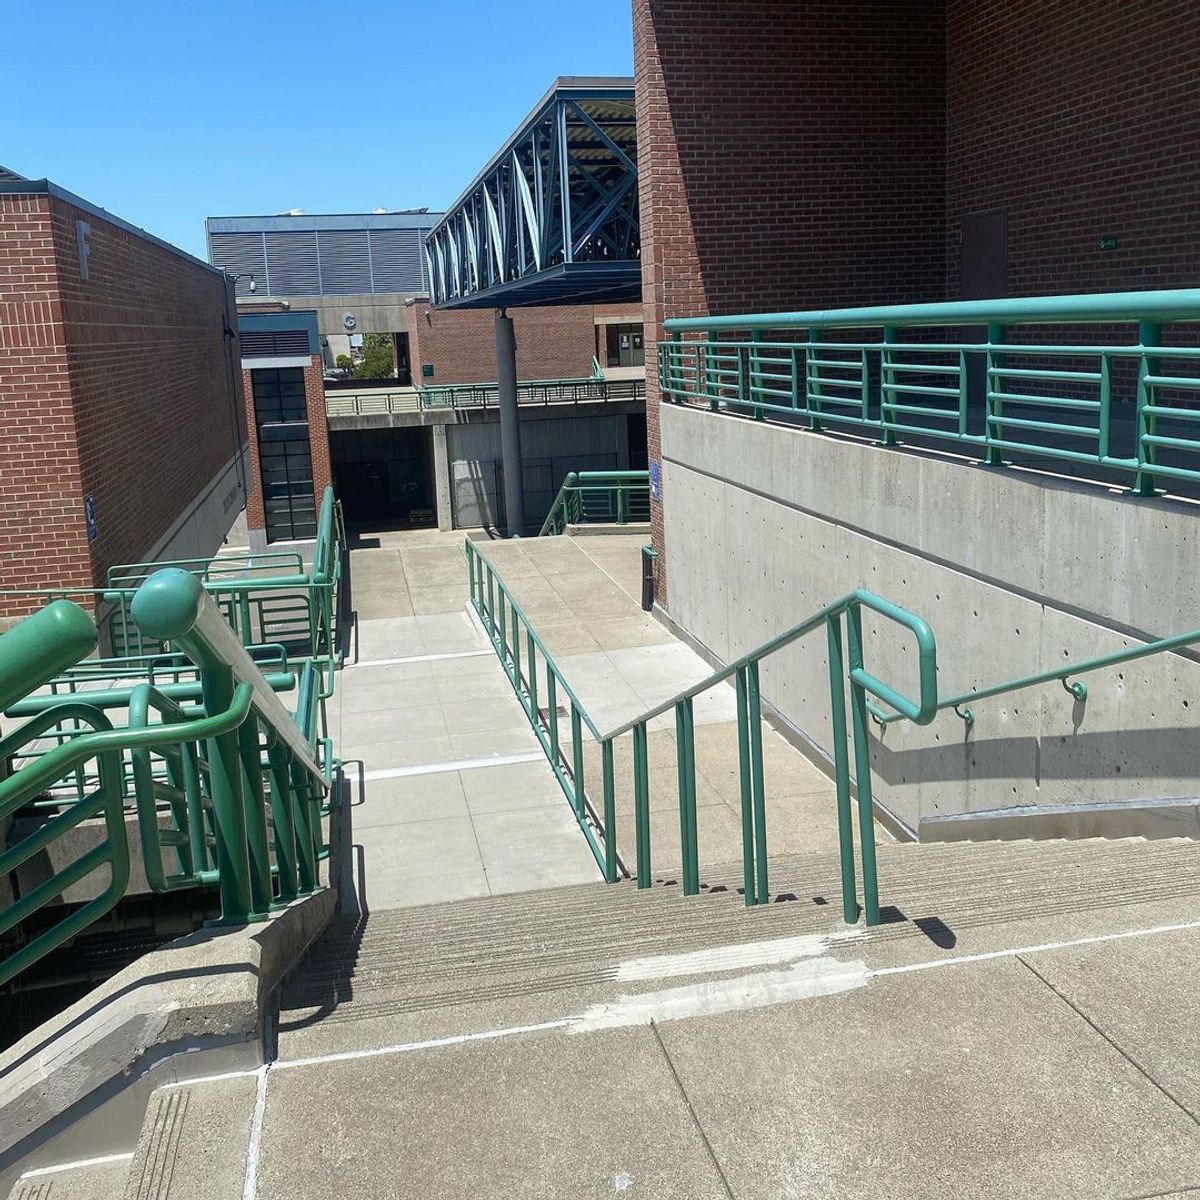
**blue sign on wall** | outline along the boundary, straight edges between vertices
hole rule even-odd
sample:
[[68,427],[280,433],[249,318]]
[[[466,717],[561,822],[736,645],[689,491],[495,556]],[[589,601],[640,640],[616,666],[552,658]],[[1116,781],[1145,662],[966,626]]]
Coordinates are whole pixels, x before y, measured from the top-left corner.
[[94,497],[90,494],[85,497],[85,513],[87,525],[88,538],[89,542],[93,542],[99,539],[99,532]]
[[649,465],[650,485],[650,492],[651,500],[657,502],[661,502],[661,475],[659,462],[652,460]]

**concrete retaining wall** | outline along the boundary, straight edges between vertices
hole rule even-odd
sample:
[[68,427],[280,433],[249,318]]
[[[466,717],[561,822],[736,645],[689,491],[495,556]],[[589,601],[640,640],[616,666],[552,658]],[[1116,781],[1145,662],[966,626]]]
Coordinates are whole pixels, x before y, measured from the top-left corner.
[[[993,470],[959,459],[895,450],[668,404],[661,409],[669,611],[673,620],[726,662],[796,623],[822,604],[860,585],[903,605],[930,621],[938,640],[939,692],[948,695],[1200,626],[1195,586],[1200,509],[1180,502],[1135,499],[1106,488],[1013,469]],[[923,729],[902,723],[875,734],[873,760],[878,800],[912,829],[922,817],[1019,805],[1200,794],[1200,657],[1169,653],[1089,676],[1087,703],[1077,702],[1057,683],[976,703],[973,729],[948,712]],[[823,636],[813,636],[763,663],[764,696],[821,753],[829,753],[827,668]],[[915,689],[914,652],[908,636],[865,615],[869,669],[911,694]]]

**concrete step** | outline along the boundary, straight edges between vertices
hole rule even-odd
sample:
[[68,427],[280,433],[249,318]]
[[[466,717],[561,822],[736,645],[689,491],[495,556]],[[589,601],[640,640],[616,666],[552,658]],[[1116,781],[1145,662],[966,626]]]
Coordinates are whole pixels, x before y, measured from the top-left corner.
[[39,1169],[19,1178],[8,1194],[8,1200],[112,1200],[123,1195],[130,1164],[129,1155],[116,1155],[107,1161],[103,1159]]
[[231,1200],[242,1195],[251,1129],[257,1095],[259,1072],[243,1076],[160,1088],[152,1094],[139,1140],[128,1170],[123,1193],[109,1192],[107,1196],[123,1195],[125,1200]]
[[[328,931],[284,985],[281,1002],[281,1052],[305,1053],[306,1034],[319,1025],[323,1053],[336,1046],[338,1026],[480,1005],[501,1005],[518,1020],[522,1006],[559,994],[610,990],[625,960],[809,934],[825,934],[842,926],[836,855],[816,853],[771,862],[773,903],[747,910],[739,893],[741,866],[709,866],[701,872],[705,890],[696,898],[683,898],[676,883],[663,881],[640,893],[633,884],[589,885],[371,914],[339,922]],[[984,843],[923,846],[898,844],[879,847],[880,875],[885,922],[870,932],[872,943],[951,946],[969,930],[1015,922],[1050,922],[1119,907],[1179,901],[1200,891],[1200,846],[1188,840]]]

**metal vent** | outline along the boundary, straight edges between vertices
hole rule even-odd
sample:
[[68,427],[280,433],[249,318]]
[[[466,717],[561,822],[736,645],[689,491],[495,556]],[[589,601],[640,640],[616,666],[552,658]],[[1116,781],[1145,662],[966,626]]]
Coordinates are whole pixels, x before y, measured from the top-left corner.
[[321,292],[326,295],[349,295],[368,294],[373,292],[369,241],[367,230],[348,230],[344,231],[320,231],[317,235],[317,244],[320,256]]
[[284,232],[267,232],[264,237],[271,296],[319,295],[321,287],[316,236],[315,231],[288,231]]
[[[259,291],[270,295],[270,281],[267,275],[264,239],[262,233],[212,233],[210,237],[210,258],[213,264],[231,274],[245,276],[253,275]],[[236,293],[239,297],[250,295],[248,278],[239,278],[236,285]]]
[[279,331],[244,331],[240,334],[241,352],[243,359],[281,357],[309,356],[308,333],[304,330],[283,330]]
[[410,229],[378,230],[370,230],[370,248],[375,291],[388,293],[416,294],[427,290],[422,261],[422,231]]

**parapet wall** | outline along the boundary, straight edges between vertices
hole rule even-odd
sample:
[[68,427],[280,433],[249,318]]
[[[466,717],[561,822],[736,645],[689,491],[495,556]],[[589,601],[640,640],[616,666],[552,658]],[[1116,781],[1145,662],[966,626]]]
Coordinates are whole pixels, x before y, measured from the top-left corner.
[[[1138,499],[1104,487],[1017,469],[991,469],[957,458],[893,449],[690,408],[661,406],[668,615],[715,656],[726,662],[801,620],[821,605],[861,585],[925,617],[938,639],[939,693],[944,697],[1200,626],[1196,576],[1200,508],[1180,501]],[[1079,703],[1057,682],[976,703],[973,728],[949,711],[922,729],[903,723],[872,732],[876,795],[882,806],[914,830],[922,817],[1032,804],[1196,795],[1200,715],[1200,654],[1158,655],[1088,676],[1089,699]],[[813,635],[762,664],[765,699],[821,754],[829,754],[829,687],[824,635]],[[911,694],[915,686],[914,652],[907,635],[864,614],[868,669]]]

